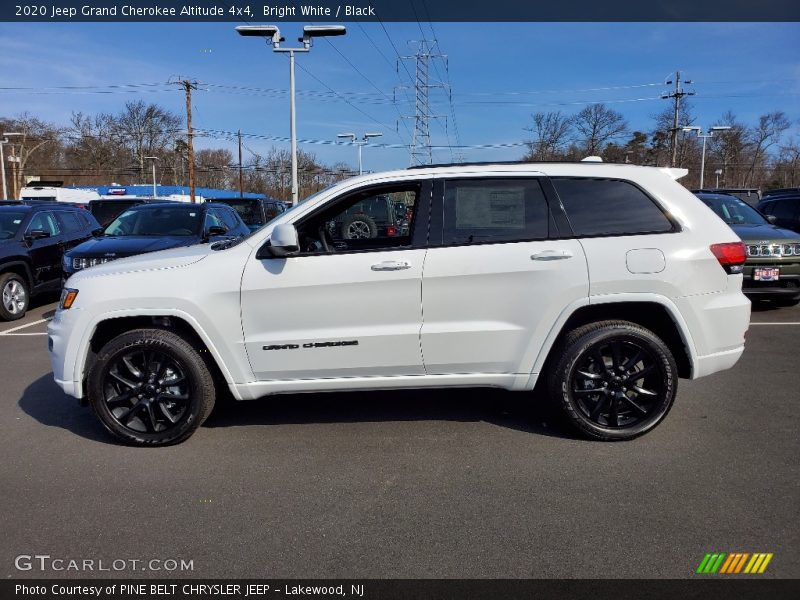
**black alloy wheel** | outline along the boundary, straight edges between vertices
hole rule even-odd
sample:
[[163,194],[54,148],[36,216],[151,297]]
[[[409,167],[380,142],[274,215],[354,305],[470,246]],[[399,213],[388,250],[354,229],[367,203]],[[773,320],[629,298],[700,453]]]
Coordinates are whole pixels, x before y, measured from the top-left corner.
[[559,401],[572,424],[589,437],[605,440],[619,440],[630,439],[651,430],[666,416],[674,401],[677,385],[677,369],[673,356],[663,341],[650,331],[638,325],[622,321],[605,321],[580,327],[566,336],[556,368],[550,375],[550,395]]
[[214,405],[217,391],[207,352],[198,351],[190,341],[171,331],[159,329],[139,329],[124,333],[108,342],[100,351],[90,370],[87,384],[89,403],[105,427],[121,441],[138,445],[157,446],[179,443],[189,437],[209,415]]

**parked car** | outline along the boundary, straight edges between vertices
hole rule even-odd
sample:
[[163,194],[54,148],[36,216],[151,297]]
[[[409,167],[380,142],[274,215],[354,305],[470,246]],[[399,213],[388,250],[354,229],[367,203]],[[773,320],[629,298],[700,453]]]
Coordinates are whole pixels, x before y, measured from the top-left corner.
[[267,198],[217,198],[206,202],[211,202],[225,204],[234,208],[251,231],[254,231],[262,227],[274,218],[288,209],[289,205],[284,202]]
[[[125,198],[123,199],[100,199],[89,202],[87,209],[93,214],[102,227],[108,226],[111,222],[128,209],[139,204],[154,202],[152,199],[140,198]],[[155,202],[163,202],[161,199]]]
[[[646,433],[663,420],[672,406],[679,377],[695,379],[732,367],[743,353],[751,302],[741,293],[745,246],[729,226],[675,180],[687,170],[588,163],[439,166],[371,174],[342,181],[297,205],[237,245],[195,245],[122,260],[72,275],[47,333],[55,381],[66,393],[90,404],[101,422],[118,440],[150,447],[186,440],[210,414],[216,397],[224,387],[240,401],[279,393],[482,386],[530,393],[538,385],[583,435],[600,440],[625,440]],[[413,218],[403,234],[351,238],[328,227],[371,205],[387,205],[386,198],[397,200]]]
[[761,191],[757,188],[706,188],[702,189],[692,190],[693,193],[698,194],[725,194],[735,196],[751,206],[755,207],[759,202],[761,198]]
[[63,204],[49,204],[38,202],[29,204],[16,201],[0,204],[0,291],[2,298],[0,309],[0,319],[8,321],[18,319],[25,315],[31,298],[37,294],[49,291],[56,291],[60,288],[62,273],[61,268],[64,251],[90,238],[93,230],[99,229],[99,225],[91,214],[84,210]]
[[753,300],[769,300],[782,305],[797,305],[800,301],[800,234],[773,223],[758,211],[734,196],[717,194],[701,194],[697,196],[732,228],[745,243],[747,250],[747,259],[743,272],[743,292]]
[[328,223],[328,229],[331,235],[340,237],[346,240],[402,236],[407,234],[408,221],[406,218],[408,210],[407,205],[403,202],[404,198],[387,195],[367,196],[346,210]]
[[787,193],[779,195],[766,197],[757,207],[763,213],[775,218],[775,223],[781,227],[792,230],[796,232],[800,232],[800,194],[791,195]]
[[769,197],[773,197],[789,195],[794,196],[800,196],[800,187],[791,187],[787,188],[774,188],[763,192],[762,197],[762,201]]
[[235,211],[226,205],[209,203],[195,204],[162,202],[158,203],[141,203],[128,209],[109,224],[102,232],[68,252],[64,255],[63,270],[65,279],[85,268],[130,256],[196,244],[226,240],[234,240],[245,237],[250,231]]

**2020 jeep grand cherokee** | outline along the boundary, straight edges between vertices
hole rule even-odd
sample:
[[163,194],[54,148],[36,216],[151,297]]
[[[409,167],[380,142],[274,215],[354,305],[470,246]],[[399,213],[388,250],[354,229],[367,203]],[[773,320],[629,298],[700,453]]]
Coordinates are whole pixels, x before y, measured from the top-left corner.
[[[745,248],[735,234],[706,206],[674,180],[686,171],[620,165],[563,163],[434,167],[368,175],[344,181],[307,199],[237,245],[192,246],[123,259],[71,276],[59,309],[48,328],[54,378],[66,393],[89,403],[107,429],[124,442],[146,445],[174,444],[188,438],[206,418],[223,387],[240,401],[285,392],[435,387],[489,386],[530,393],[538,382],[583,434],[602,440],[630,439],[655,427],[673,406],[678,377],[697,378],[731,367],[742,355],[751,306],[741,292]],[[408,227],[394,235],[349,239],[331,226],[356,205],[383,196],[401,200],[411,218]]]

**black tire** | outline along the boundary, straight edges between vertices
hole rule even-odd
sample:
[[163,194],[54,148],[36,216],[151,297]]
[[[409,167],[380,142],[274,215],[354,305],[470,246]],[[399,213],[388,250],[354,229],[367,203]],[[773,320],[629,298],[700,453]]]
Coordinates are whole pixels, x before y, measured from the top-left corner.
[[342,236],[343,239],[361,239],[376,238],[378,234],[378,229],[374,220],[369,216],[362,213],[347,216],[343,221],[341,226]]
[[571,424],[587,437],[605,441],[615,441],[632,439],[652,429],[665,418],[673,404],[677,390],[677,367],[671,352],[661,339],[647,329],[628,321],[601,321],[578,328],[568,334],[556,351],[555,367],[549,374],[548,387],[551,398],[561,407]]
[[212,412],[217,394],[217,387],[205,352],[201,353],[188,341],[176,333],[160,329],[137,329],[122,334],[108,342],[100,351],[89,372],[87,385],[89,402],[98,418],[110,433],[125,443],[142,446],[162,446],[180,443],[190,437]]
[[12,272],[8,272],[0,275],[0,319],[7,321],[13,321],[21,318],[25,315],[29,305],[30,295],[27,283],[23,277],[16,273]]

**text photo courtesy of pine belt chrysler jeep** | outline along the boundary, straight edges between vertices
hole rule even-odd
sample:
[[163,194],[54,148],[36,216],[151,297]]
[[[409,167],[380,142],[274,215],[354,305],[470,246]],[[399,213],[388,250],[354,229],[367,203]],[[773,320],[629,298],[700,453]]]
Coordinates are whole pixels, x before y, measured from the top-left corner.
[[[69,278],[60,305],[48,328],[51,361],[56,382],[69,395],[89,404],[107,429],[123,442],[154,446],[186,440],[211,412],[216,396],[227,388],[236,400],[250,400],[278,393],[409,388],[495,387],[552,399],[582,434],[600,440],[627,440],[653,429],[671,410],[679,378],[698,378],[732,367],[742,355],[751,306],[741,290],[745,248],[734,232],[701,201],[675,181],[685,170],[590,163],[444,165],[367,175],[343,181],[306,199],[242,241],[165,250],[85,269]],[[377,197],[401,203],[409,225],[367,237],[346,237],[337,223]]]

